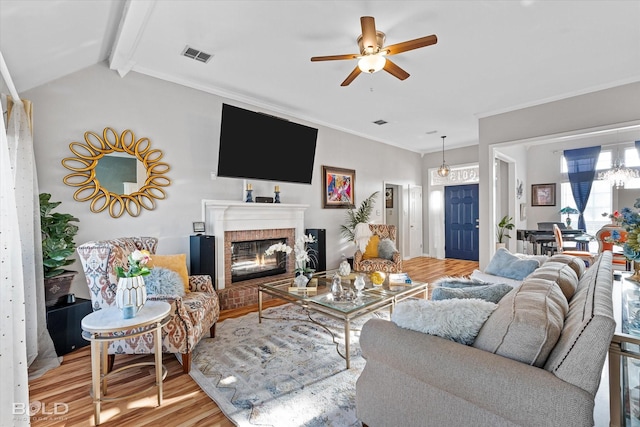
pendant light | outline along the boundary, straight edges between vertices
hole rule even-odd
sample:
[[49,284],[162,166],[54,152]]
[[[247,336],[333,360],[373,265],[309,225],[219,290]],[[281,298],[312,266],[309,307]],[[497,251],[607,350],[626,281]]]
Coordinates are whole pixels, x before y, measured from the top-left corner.
[[447,136],[442,136],[442,165],[439,167],[437,172],[439,176],[443,177],[447,177],[450,171],[450,167],[446,164],[444,156],[444,141],[446,137]]

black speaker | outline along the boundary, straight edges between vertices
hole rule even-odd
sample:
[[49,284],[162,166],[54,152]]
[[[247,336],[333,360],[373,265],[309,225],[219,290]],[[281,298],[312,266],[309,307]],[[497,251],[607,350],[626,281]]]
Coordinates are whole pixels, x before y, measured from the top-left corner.
[[79,348],[89,345],[89,341],[85,340],[82,336],[81,321],[87,315],[93,312],[91,301],[86,299],[79,298],[75,298],[75,303],[70,303],[62,302],[50,307],[46,307],[46,316],[47,326],[55,348],[57,355],[60,356],[67,354]]
[[305,234],[314,236],[315,242],[308,244],[311,260],[309,263],[311,268],[315,269],[317,271],[326,271],[326,229],[306,229]]
[[216,287],[215,264],[215,236],[207,235],[195,235],[190,237],[190,275],[197,275],[202,274],[211,276],[214,287]]

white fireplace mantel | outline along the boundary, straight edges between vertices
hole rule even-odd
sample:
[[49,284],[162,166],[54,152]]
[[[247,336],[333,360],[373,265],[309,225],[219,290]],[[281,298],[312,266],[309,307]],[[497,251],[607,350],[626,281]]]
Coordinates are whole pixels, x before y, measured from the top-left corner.
[[225,289],[225,267],[224,263],[225,231],[259,230],[270,229],[285,229],[294,228],[296,239],[304,233],[304,211],[310,206],[301,204],[257,203],[248,203],[236,201],[218,200],[203,200],[202,205],[206,234],[215,236],[216,248],[216,258],[215,262],[216,270],[214,280],[218,289]]

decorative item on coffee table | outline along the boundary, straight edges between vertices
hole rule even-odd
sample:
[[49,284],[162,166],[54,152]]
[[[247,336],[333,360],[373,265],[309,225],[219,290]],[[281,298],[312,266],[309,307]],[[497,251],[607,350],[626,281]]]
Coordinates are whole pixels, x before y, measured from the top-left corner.
[[128,255],[129,268],[126,272],[122,266],[115,267],[117,276],[119,279],[116,292],[116,305],[122,312],[123,319],[129,319],[135,317],[138,312],[143,306],[147,299],[146,287],[143,276],[150,275],[150,269],[146,266],[151,259],[149,251],[144,250],[137,250]]

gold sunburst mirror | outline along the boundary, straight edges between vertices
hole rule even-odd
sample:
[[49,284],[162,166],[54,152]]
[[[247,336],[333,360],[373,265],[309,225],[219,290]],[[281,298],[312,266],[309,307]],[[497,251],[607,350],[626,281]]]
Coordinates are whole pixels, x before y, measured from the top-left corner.
[[116,219],[126,212],[133,217],[140,215],[142,209],[153,210],[157,200],[166,199],[166,194],[163,188],[168,186],[172,183],[165,174],[170,170],[170,166],[162,161],[163,151],[151,148],[151,141],[145,137],[137,139],[132,131],[128,129],[119,134],[112,128],[106,126],[101,135],[91,130],[84,133],[84,143],[72,142],[69,147],[74,156],[62,159],[62,165],[72,172],[64,177],[63,181],[67,185],[78,188],[74,194],[74,200],[81,202],[90,201],[90,211],[98,213],[108,209],[109,214]]

